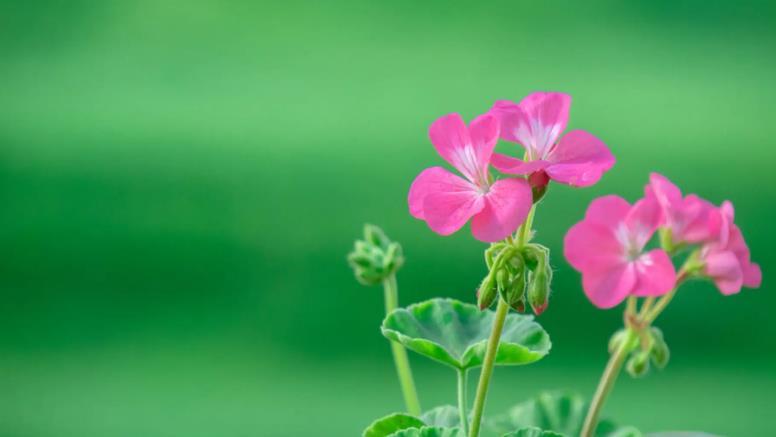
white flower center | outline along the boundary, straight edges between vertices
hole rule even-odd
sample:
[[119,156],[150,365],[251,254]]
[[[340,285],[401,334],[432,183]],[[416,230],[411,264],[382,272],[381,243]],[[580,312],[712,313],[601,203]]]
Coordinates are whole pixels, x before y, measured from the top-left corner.
[[538,118],[532,118],[529,123],[520,123],[515,132],[515,135],[526,148],[528,152],[528,159],[531,161],[541,159],[546,159],[552,150],[554,145],[554,141],[559,137],[561,126],[558,124],[550,124],[546,125]]

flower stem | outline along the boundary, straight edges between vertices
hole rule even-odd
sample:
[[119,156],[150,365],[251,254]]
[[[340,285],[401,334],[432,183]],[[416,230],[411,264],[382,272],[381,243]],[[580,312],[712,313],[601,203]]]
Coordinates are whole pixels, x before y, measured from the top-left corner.
[[[408,413],[418,417],[421,413],[421,409],[410,366],[406,351],[402,345],[394,341],[390,341],[395,365],[406,407]],[[386,315],[398,307],[398,288],[395,274],[392,274],[383,281],[384,290]]]
[[530,209],[525,221],[519,229],[518,236],[517,247],[523,247],[527,242],[532,228],[532,224],[536,208],[534,204]]
[[467,389],[467,369],[457,369],[458,405],[461,432],[465,435],[468,427],[467,420],[467,415],[466,411],[467,407],[466,393]]
[[581,434],[581,437],[593,437],[600,412],[607,396],[611,390],[620,372],[623,363],[629,352],[630,345],[634,334],[629,328],[626,332],[626,336],[611,356],[601,377],[596,391],[587,413]]
[[488,341],[482,369],[478,383],[473,410],[473,415],[469,433],[469,437],[478,437],[487,393],[490,380],[492,374],[500,338],[509,308],[509,306],[503,299],[499,298],[493,325],[490,337]]
[[652,323],[668,305],[671,301],[682,283],[689,277],[686,269],[682,267],[677,276],[675,287],[670,292],[662,296],[642,317],[643,321],[648,324]]

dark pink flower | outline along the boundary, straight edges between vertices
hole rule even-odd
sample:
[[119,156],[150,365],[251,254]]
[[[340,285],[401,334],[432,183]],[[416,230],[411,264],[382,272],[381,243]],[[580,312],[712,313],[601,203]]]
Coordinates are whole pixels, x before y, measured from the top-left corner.
[[574,225],[567,233],[564,240],[564,254],[570,264],[582,273],[584,291],[593,304],[600,308],[612,308],[629,296],[659,296],[668,292],[674,287],[676,280],[675,269],[667,253],[660,248],[644,252],[645,246],[654,234],[660,222],[661,214],[659,204],[652,198],[641,199],[632,206],[619,196],[610,195],[596,199],[590,204],[582,221]]
[[432,230],[442,235],[448,235],[457,231],[472,219],[471,229],[474,237],[481,241],[492,242],[502,240],[514,232],[525,219],[532,204],[532,193],[529,185],[524,179],[510,178],[492,182],[489,172],[489,162],[499,136],[499,123],[494,116],[487,114],[477,118],[467,127],[459,114],[450,114],[437,119],[431,126],[429,132],[431,141],[440,155],[466,178],[460,177],[441,167],[431,167],[420,173],[411,185],[408,197],[410,213],[415,217],[426,221]]
[[526,152],[525,161],[506,155],[494,154],[491,162],[493,166],[504,173],[523,175],[531,174],[535,172],[545,172],[551,179],[564,184],[581,187],[593,185],[614,165],[615,159],[603,142],[591,134],[581,130],[574,130],[559,138],[567,125],[571,100],[568,94],[549,92],[535,92],[526,97],[518,104],[508,101],[497,101],[490,112],[499,117],[501,125],[501,138],[506,141],[518,143],[524,147]]
[[726,295],[738,293],[743,286],[750,288],[756,288],[760,286],[762,277],[760,266],[755,263],[751,262],[749,249],[738,226],[734,222],[734,208],[730,202],[724,201],[719,210],[722,220],[718,239],[703,246],[701,250],[701,259],[704,264],[704,273],[713,280],[721,292]]
[[657,173],[651,173],[649,183],[645,188],[645,196],[653,198],[658,202],[662,211],[661,226],[670,230],[673,244],[690,243],[700,243],[714,239],[719,235],[722,218],[719,210],[711,203],[693,194],[683,197],[680,189],[664,176]]

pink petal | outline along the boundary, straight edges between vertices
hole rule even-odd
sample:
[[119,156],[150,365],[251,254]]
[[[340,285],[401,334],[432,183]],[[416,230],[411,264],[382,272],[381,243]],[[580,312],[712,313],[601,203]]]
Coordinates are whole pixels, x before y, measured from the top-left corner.
[[734,208],[731,202],[725,200],[720,207],[719,211],[721,219],[720,227],[719,240],[719,244],[724,247],[728,244],[728,240],[734,221]]
[[418,175],[411,185],[408,196],[409,209],[412,216],[419,219],[425,219],[424,210],[424,200],[429,194],[438,192],[467,191],[471,189],[471,184],[458,176],[441,167],[432,167],[424,170]]
[[661,208],[655,199],[651,197],[641,199],[634,204],[625,219],[625,224],[630,234],[632,241],[639,250],[644,247],[657,229],[660,223],[662,216]]
[[681,218],[684,222],[673,227],[674,237],[675,241],[683,241],[691,243],[696,243],[708,241],[713,239],[719,235],[722,220],[721,213],[709,202],[692,194],[685,197],[681,204]]
[[762,274],[761,269],[759,265],[755,263],[749,263],[744,266],[743,271],[743,285],[749,288],[759,288],[761,284],[762,278]]
[[545,168],[549,163],[543,160],[530,161],[526,162],[510,156],[497,153],[494,153],[491,158],[491,163],[495,168],[504,173],[518,175],[526,175]]
[[678,187],[667,178],[659,173],[650,173],[650,182],[645,188],[645,197],[654,196],[657,201],[665,213],[669,215],[672,209],[679,207],[682,201],[682,194]]
[[443,158],[457,169],[472,182],[480,186],[487,184],[488,166],[494,148],[498,140],[499,128],[498,119],[490,113],[477,117],[468,128],[460,115],[453,113],[439,118],[430,126],[429,135],[432,143]]
[[705,255],[705,271],[708,276],[712,278],[719,289],[725,295],[731,295],[739,292],[743,284],[743,275],[740,264],[735,254],[729,251],[715,251]]
[[633,295],[641,297],[652,296],[656,297],[665,294],[675,287],[676,279],[676,272],[674,266],[666,252],[660,249],[655,249],[642,255],[634,262],[637,279],[635,286],[632,292]]
[[588,132],[578,130],[574,130],[565,135],[556,146],[549,153],[547,159],[552,162],[547,168],[547,172],[552,179],[558,182],[574,186],[583,187],[592,185],[599,181],[603,173],[611,169],[615,162],[615,158],[603,142]]
[[443,235],[450,235],[463,227],[470,218],[481,211],[485,205],[484,197],[475,186],[470,184],[467,190],[449,191],[439,191],[428,194],[424,199],[423,210],[426,222],[433,231]]
[[586,295],[593,304],[598,307],[604,309],[612,308],[624,300],[629,294],[636,282],[636,278],[633,263],[624,263],[609,269],[598,271],[588,271],[583,273],[583,288]]
[[593,200],[588,207],[585,214],[585,220],[590,222],[599,224],[612,229],[616,228],[623,221],[631,209],[631,205],[623,198],[615,195],[606,195]]
[[484,197],[485,205],[480,212],[473,217],[472,224],[472,233],[476,239],[486,242],[494,242],[502,240],[513,233],[524,221],[532,205],[532,192],[530,186],[524,179],[509,178],[499,180],[492,184],[488,192]]
[[490,111],[498,116],[501,123],[501,138],[507,141],[516,142],[529,149],[533,159],[541,159],[548,150],[554,145],[561,133],[566,128],[571,100],[571,96],[560,93],[552,93],[536,92],[526,97],[517,105],[508,101],[497,101]]
[[750,251],[739,228],[735,224],[731,224],[727,247],[727,250],[733,253],[736,257],[741,267],[744,285],[751,288],[756,288],[760,286],[761,282],[761,270],[758,264],[751,262]]
[[590,270],[603,270],[623,263],[624,259],[622,246],[615,236],[613,229],[586,220],[578,223],[571,227],[564,237],[564,254],[570,265],[579,271],[584,272]]
[[527,147],[523,140],[518,135],[519,129],[521,125],[531,124],[526,113],[514,102],[506,100],[500,100],[495,102],[489,112],[498,118],[501,127],[500,132],[500,136],[503,140],[521,144]]
[[479,116],[472,121],[469,129],[472,143],[477,159],[477,163],[482,174],[486,173],[495,147],[498,141],[500,126],[497,118],[490,114],[485,114]]
[[480,182],[483,176],[482,169],[487,167],[487,160],[483,163],[478,161],[477,153],[472,143],[469,130],[460,115],[455,112],[441,117],[434,121],[429,129],[429,136],[438,153],[449,163],[457,169],[472,182]]

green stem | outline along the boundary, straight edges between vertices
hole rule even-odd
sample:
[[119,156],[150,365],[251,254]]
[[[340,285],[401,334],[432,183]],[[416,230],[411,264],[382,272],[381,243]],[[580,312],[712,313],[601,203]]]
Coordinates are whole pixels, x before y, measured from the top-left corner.
[[460,424],[464,436],[468,427],[466,410],[467,406],[466,394],[467,388],[467,369],[457,369],[458,404]]
[[[406,351],[403,346],[396,342],[390,340],[395,365],[403,395],[407,411],[411,415],[418,416],[422,413],[410,366]],[[398,288],[395,274],[392,274],[383,281],[385,300],[385,305],[386,315],[398,307]]]
[[527,243],[528,239],[530,233],[532,228],[532,224],[535,212],[536,206],[532,205],[530,209],[527,217],[525,221],[519,229],[518,236],[517,247],[523,247]]
[[607,396],[611,390],[620,372],[623,363],[629,352],[634,333],[628,328],[626,336],[611,356],[603,373],[594,396],[587,413],[581,434],[581,437],[593,437],[600,412]]
[[481,373],[477,388],[473,411],[473,415],[469,435],[469,437],[478,437],[487,393],[490,380],[492,374],[500,338],[509,308],[509,306],[503,299],[499,298],[494,321],[490,337],[488,342]]
[[644,315],[641,319],[647,324],[652,323],[668,305],[672,300],[680,286],[688,277],[687,269],[683,268],[678,273],[675,286],[670,292],[662,296]]

